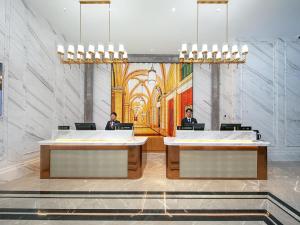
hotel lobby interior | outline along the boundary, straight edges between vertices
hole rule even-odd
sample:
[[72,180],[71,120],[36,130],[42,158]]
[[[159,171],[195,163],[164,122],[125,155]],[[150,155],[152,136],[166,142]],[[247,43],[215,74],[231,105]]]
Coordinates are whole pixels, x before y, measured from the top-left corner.
[[153,225],[229,225],[300,224],[300,0],[66,0],[0,0],[0,225]]

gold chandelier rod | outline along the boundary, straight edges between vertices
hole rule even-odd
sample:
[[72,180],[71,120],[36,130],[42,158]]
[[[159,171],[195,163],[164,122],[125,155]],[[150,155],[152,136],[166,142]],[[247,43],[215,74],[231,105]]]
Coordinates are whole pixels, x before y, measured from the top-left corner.
[[197,0],[197,3],[200,4],[228,4],[228,1],[230,0]]
[[82,42],[82,6],[80,3],[80,45]]
[[80,0],[80,2],[79,0],[80,4],[111,4],[111,0]]
[[[103,44],[98,44],[97,49],[91,43],[86,51],[82,43],[82,4],[109,4],[109,12],[108,17],[109,15],[108,34],[109,42],[111,41],[111,0],[79,0],[80,5],[79,14],[80,12],[79,31],[79,36],[80,42],[76,50],[73,44],[69,45],[66,52],[63,45],[57,45],[57,52],[60,58],[62,64],[79,64],[77,65],[84,64],[103,64],[128,63],[128,55],[123,46],[125,45],[119,44],[119,50],[117,51],[114,50],[114,44],[109,44],[106,52]],[[68,56],[65,59],[65,54]]]
[[228,13],[229,9],[228,4],[226,6],[226,42],[228,45],[229,41],[229,11]]
[[[182,44],[181,51],[179,55],[179,63],[186,63],[215,64],[242,64],[246,63],[246,57],[248,53],[248,45],[243,45],[241,49],[241,55],[236,44],[232,46],[232,51],[229,50],[229,8],[228,4],[229,0],[197,0],[197,21],[196,26],[197,24],[196,33],[197,31],[196,39],[197,43],[192,45],[192,52],[188,53],[187,44]],[[212,51],[208,51],[207,45],[203,43],[202,51],[198,51],[199,43],[199,4],[226,4],[226,21],[225,19],[226,24],[225,37],[227,44],[224,44],[221,51],[218,50],[218,45],[216,44],[213,45]],[[187,53],[189,57],[185,57]]]
[[109,3],[109,16],[108,14],[109,18],[108,17],[109,21],[109,23],[108,26],[109,24],[108,29],[108,42],[110,45],[111,41],[111,6]]
[[199,7],[197,3],[197,20],[196,24],[197,28],[197,42],[196,42],[198,46],[199,44]]

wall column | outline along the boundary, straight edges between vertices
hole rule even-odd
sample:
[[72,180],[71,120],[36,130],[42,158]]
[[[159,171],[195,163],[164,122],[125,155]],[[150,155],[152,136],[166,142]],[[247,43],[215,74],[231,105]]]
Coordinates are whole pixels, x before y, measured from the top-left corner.
[[212,64],[211,67],[211,129],[214,130],[219,130],[220,122],[220,77],[220,65],[216,64]]
[[93,122],[93,87],[94,69],[94,65],[85,64],[84,77],[84,122]]

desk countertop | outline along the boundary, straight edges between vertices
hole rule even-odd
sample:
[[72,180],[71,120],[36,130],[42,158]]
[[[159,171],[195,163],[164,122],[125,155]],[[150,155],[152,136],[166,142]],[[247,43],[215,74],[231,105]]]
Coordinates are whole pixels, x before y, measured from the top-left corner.
[[50,140],[40,141],[39,144],[42,145],[85,145],[110,146],[133,146],[142,145],[146,142],[148,138],[146,137],[131,137],[133,138],[125,139],[121,139],[123,138],[117,139],[97,139],[99,138],[91,139],[84,139],[78,138],[62,139]]
[[263,141],[240,140],[236,140],[216,139],[183,139],[172,137],[165,137],[164,139],[164,143],[165,145],[174,146],[269,146],[270,144],[269,142]]

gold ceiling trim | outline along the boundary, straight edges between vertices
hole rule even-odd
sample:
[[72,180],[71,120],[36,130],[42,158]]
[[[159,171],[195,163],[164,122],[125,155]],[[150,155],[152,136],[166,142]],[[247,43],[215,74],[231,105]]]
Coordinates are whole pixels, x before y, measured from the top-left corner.
[[197,4],[228,4],[229,0],[197,0]]
[[111,0],[80,0],[80,2],[79,0],[80,4],[111,4]]

